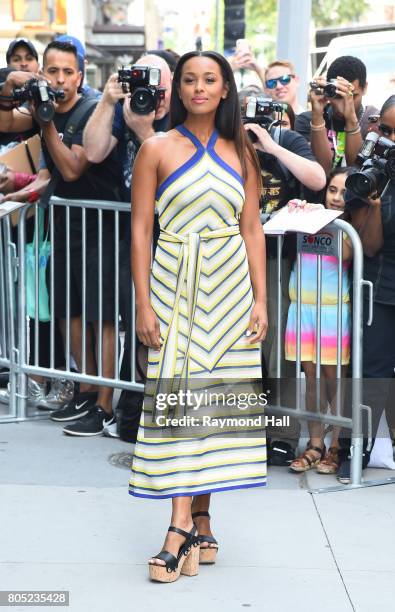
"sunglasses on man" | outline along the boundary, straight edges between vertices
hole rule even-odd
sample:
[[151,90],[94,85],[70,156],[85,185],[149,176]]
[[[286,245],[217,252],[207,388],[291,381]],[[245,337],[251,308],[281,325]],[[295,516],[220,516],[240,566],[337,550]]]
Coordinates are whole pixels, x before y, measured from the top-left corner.
[[276,78],[269,79],[265,81],[266,88],[270,89],[274,89],[277,85],[277,81],[278,82],[283,86],[287,85],[290,83],[291,79],[295,77],[295,75],[293,74],[287,74],[280,77]]
[[381,123],[378,127],[383,136],[387,137],[391,137],[393,133],[394,135],[395,133],[395,128],[392,128],[386,125]]

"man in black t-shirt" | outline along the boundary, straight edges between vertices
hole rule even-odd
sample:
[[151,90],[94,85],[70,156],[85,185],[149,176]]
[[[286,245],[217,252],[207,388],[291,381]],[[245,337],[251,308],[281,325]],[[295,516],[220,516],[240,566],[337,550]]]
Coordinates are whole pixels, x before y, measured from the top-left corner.
[[[244,127],[256,134],[257,140],[255,145],[261,166],[263,189],[261,204],[262,213],[270,215],[281,209],[290,199],[303,197],[312,200],[312,192],[320,191],[325,185],[326,179],[324,171],[316,161],[309,144],[303,137],[291,130],[284,129],[270,134],[266,129],[256,124],[247,123]],[[275,383],[277,372],[277,338],[278,320],[277,309],[278,305],[277,294],[278,285],[277,268],[277,238],[268,236],[266,240],[267,250],[266,274],[267,292],[267,303],[269,326],[263,347],[263,351],[271,395],[281,393],[281,405],[293,408],[294,398],[293,389],[285,383],[280,390]],[[267,427],[267,434],[270,441],[268,445],[268,463],[280,465],[288,465],[294,457],[294,453],[299,437],[300,427],[296,419],[291,419],[289,427]],[[282,251],[281,268],[282,284],[281,332],[283,347],[286,323],[289,306],[289,295],[288,290],[291,267],[292,236],[285,239]],[[282,377],[289,379],[295,378],[294,366],[284,360],[284,352],[282,352],[281,365]],[[271,134],[277,134],[274,139]]]
[[[77,50],[73,44],[55,41],[49,44],[44,52],[43,63],[44,75],[54,88],[64,90],[64,99],[58,101],[54,120],[41,124],[43,159],[36,181],[23,190],[12,195],[13,199],[24,201],[28,199],[32,201],[42,193],[53,175],[58,177],[53,195],[72,200],[77,199],[118,200],[117,187],[119,180],[119,170],[116,156],[109,155],[102,163],[92,165],[88,162],[82,144],[82,133],[95,104],[90,104],[71,137],[71,143],[68,147],[62,141],[66,125],[84,102],[78,91],[82,76],[78,64]],[[112,423],[112,389],[101,386],[98,392],[91,385],[81,384],[79,394],[61,409],[50,415],[56,421],[72,421],[78,419],[77,423],[64,427],[64,433],[87,436],[101,434],[104,425]],[[103,350],[98,359],[103,359],[103,377],[113,378],[115,341],[114,328],[114,256],[112,215],[108,216],[103,212],[102,296]],[[71,351],[78,366],[82,371],[82,282],[82,214],[78,207],[70,207],[70,308],[71,324],[70,329]],[[93,331],[98,339],[98,244],[97,211],[88,209],[86,215],[86,348],[86,374],[96,375],[95,357],[92,348]],[[65,327],[66,307],[66,214],[64,208],[57,206],[55,210],[55,313]],[[11,73],[8,85],[10,89],[23,80],[23,73]],[[30,118],[22,117],[25,124]],[[31,125],[34,119],[30,116]]]
[[[327,175],[334,168],[347,165],[354,165],[357,154],[367,133],[371,128],[369,124],[369,116],[378,114],[378,110],[373,106],[364,106],[362,101],[367,89],[367,79],[366,66],[359,58],[351,56],[341,56],[332,62],[328,69],[326,78],[320,77],[316,79],[316,84],[322,88],[312,89],[310,95],[312,110],[299,114],[295,121],[295,130],[309,140],[317,160],[322,165]],[[336,97],[329,97],[323,95],[322,87],[329,80],[336,80]]]

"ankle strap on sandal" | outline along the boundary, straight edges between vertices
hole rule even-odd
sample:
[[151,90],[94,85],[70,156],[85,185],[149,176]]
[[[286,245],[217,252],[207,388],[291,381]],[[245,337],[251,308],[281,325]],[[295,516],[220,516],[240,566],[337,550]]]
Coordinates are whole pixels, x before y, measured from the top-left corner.
[[187,532],[181,529],[174,526],[170,525],[168,529],[168,531],[174,532],[179,534],[185,537],[185,538],[189,538],[194,535],[196,531],[196,527],[194,525],[190,532]]
[[205,511],[200,511],[192,513],[192,519],[200,516],[204,516],[209,518],[210,520],[210,516],[209,512]]

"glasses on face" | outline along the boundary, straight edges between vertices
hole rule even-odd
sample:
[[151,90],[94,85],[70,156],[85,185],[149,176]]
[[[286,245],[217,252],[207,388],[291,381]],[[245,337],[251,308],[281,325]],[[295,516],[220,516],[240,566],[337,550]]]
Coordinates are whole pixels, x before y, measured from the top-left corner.
[[379,129],[384,136],[387,137],[391,137],[393,133],[394,135],[395,133],[395,128],[392,128],[388,126],[385,124],[379,124]]
[[278,82],[283,86],[287,85],[289,84],[291,80],[295,75],[291,74],[287,74],[280,77],[266,80],[265,84],[268,89],[273,89],[277,86],[277,82]]

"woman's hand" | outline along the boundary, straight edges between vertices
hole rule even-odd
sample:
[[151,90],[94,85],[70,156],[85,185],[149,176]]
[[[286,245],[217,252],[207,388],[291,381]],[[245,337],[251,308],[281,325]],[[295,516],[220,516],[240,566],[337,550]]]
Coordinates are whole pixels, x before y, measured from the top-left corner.
[[158,319],[151,305],[147,305],[149,306],[137,308],[136,319],[136,332],[139,339],[143,344],[155,350],[159,351],[161,347],[160,331],[160,327]]
[[267,308],[265,303],[255,303],[253,308],[251,312],[250,319],[247,332],[246,334],[249,338],[248,343],[253,344],[257,342],[261,342],[265,339],[268,327]]
[[247,123],[243,126],[246,130],[250,130],[257,136],[258,140],[254,143],[254,147],[258,150],[269,154],[274,155],[279,146],[272,138],[267,130],[259,125],[255,123]]

